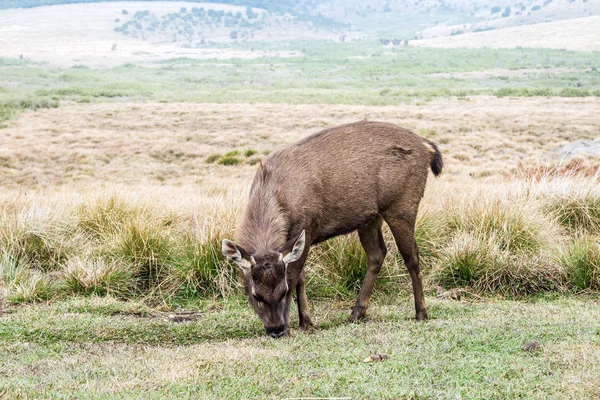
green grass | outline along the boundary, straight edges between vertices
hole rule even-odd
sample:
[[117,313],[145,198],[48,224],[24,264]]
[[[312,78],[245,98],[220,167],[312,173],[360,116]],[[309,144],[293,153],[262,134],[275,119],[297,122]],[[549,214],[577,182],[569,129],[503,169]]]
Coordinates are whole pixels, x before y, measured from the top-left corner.
[[588,237],[576,239],[562,250],[559,256],[562,263],[567,273],[569,280],[573,286],[579,290],[591,289],[596,290],[600,289],[600,240],[596,238]]
[[[305,104],[342,104],[395,105],[401,102],[440,97],[478,95],[517,96],[553,96],[576,97],[600,96],[600,72],[593,67],[600,64],[600,53],[541,49],[462,49],[386,48],[375,42],[330,43],[326,41],[300,41],[244,43],[223,46],[238,50],[268,50],[299,51],[303,56],[289,58],[267,57],[252,59],[224,59],[217,64],[212,60],[172,59],[145,66],[127,64],[113,68],[97,70],[78,65],[68,68],[54,68],[22,60],[0,59],[1,76],[0,85],[0,125],[24,110],[58,106],[59,100],[68,100],[82,103],[131,100],[151,100],[165,102],[183,101],[229,103],[250,102]],[[460,74],[490,69],[529,70],[517,76],[476,75],[472,76]],[[174,84],[179,90],[172,91]]]
[[[351,304],[311,303],[316,328],[310,333],[298,332],[294,316],[292,337],[275,340],[265,337],[260,321],[242,300],[234,298],[226,303],[200,303],[193,309],[201,312],[196,321],[175,323],[165,313],[134,303],[119,302],[110,298],[72,299],[47,306],[38,306],[13,309],[0,317],[0,390],[6,397],[81,398],[269,398],[308,397],[474,399],[505,398],[597,398],[600,394],[600,334],[597,323],[600,313],[597,298],[533,298],[528,302],[496,301],[458,302],[427,297],[431,320],[424,323],[414,322],[411,300],[402,295],[372,302],[367,323],[355,325],[344,322]],[[363,363],[363,359],[374,353],[386,353],[390,359],[379,363]],[[532,352],[522,351],[522,345],[538,341],[542,348]]]
[[59,106],[58,100],[49,98],[43,96],[39,96],[16,99],[6,94],[11,92],[7,90],[0,90],[0,129],[6,127],[9,120],[18,116],[22,111],[35,111],[42,108],[55,108]]

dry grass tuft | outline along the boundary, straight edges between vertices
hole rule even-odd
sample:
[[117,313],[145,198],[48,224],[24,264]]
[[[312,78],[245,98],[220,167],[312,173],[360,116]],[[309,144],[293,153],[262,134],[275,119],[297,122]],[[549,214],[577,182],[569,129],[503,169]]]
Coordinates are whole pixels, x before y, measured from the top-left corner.
[[597,237],[583,237],[574,240],[570,243],[562,248],[559,254],[559,261],[566,271],[569,282],[576,290],[585,290],[589,289],[596,290],[600,290],[600,239]]
[[132,273],[131,268],[124,264],[116,261],[111,262],[100,258],[91,258],[73,257],[66,265],[63,274],[63,282],[67,292],[86,295],[98,295],[102,296],[107,295],[123,298],[131,294],[132,286]]

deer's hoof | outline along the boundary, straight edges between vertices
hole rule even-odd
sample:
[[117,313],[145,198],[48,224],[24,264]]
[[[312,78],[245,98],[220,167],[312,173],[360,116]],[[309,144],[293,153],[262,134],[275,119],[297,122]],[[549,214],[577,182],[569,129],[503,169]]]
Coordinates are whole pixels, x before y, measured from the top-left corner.
[[348,317],[348,322],[353,323],[358,323],[365,319],[366,311],[367,310],[363,309],[354,308],[349,318]]
[[299,328],[300,330],[305,331],[309,331],[313,329],[314,327],[314,326],[310,318],[308,317],[304,317],[303,321],[300,323]]
[[427,311],[425,310],[421,311],[417,311],[416,316],[416,320],[419,321],[424,321],[428,319]]

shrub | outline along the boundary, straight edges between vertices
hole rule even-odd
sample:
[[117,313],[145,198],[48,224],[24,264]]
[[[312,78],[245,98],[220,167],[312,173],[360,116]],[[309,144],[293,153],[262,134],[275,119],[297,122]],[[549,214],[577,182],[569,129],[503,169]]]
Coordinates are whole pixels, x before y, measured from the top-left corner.
[[342,236],[331,239],[319,245],[315,252],[315,262],[320,265],[323,272],[331,283],[336,286],[338,292],[346,293],[358,291],[367,271],[367,258],[365,253],[356,234]]
[[415,229],[415,237],[422,263],[427,263],[428,258],[439,256],[439,245],[447,238],[450,233],[450,228],[447,220],[442,213],[438,213],[430,211],[424,210],[418,214]]
[[493,193],[479,192],[446,205],[444,209],[430,211],[419,217],[416,233],[424,267],[431,266],[430,281],[445,287],[468,286],[478,291],[501,293],[511,295],[522,295],[547,290],[565,288],[565,279],[561,267],[552,261],[548,251],[558,237],[558,229],[551,219],[538,210],[537,203],[520,192],[517,198],[509,193],[500,196]]
[[217,164],[229,166],[234,165],[241,163],[240,159],[234,156],[224,155],[217,160]]
[[29,267],[25,260],[16,257],[7,250],[3,250],[0,254],[0,297],[6,296],[13,288],[15,286],[23,282],[27,278]]
[[523,200],[492,198],[485,199],[468,199],[464,201],[455,208],[447,210],[443,216],[448,222],[448,227],[451,232],[465,232],[473,234],[485,240],[493,240],[501,251],[507,251],[511,253],[535,253],[552,242],[555,233],[553,224],[543,215],[537,211],[536,206]]
[[245,157],[250,157],[258,153],[258,151],[253,149],[246,149],[244,153]]
[[15,256],[7,250],[3,250],[0,254],[0,297],[5,297],[13,303],[28,303],[48,299],[54,291],[47,277],[39,271],[32,270],[26,261]]
[[118,241],[116,255],[120,256],[124,261],[132,263],[133,275],[139,289],[146,290],[156,288],[168,284],[168,280],[170,269],[169,263],[171,259],[171,244],[164,230],[161,226],[154,221],[147,221],[140,218],[129,225]]
[[213,163],[218,160],[221,156],[220,154],[210,154],[205,160],[206,163]]
[[100,258],[90,259],[75,257],[69,261],[63,273],[63,280],[65,287],[68,292],[87,295],[113,295],[117,297],[127,297],[131,289],[133,288],[131,270],[126,265],[113,261],[111,262]]
[[580,187],[581,190],[563,191],[559,191],[552,193],[547,193],[542,196],[543,206],[545,210],[572,234],[579,232],[594,234],[600,234],[600,193],[593,190],[588,190],[584,187]]
[[237,267],[232,263],[226,263],[221,251],[222,236],[210,231],[203,240],[188,238],[174,261],[174,270],[181,282],[182,295],[189,297],[199,297],[219,295],[225,298],[239,287]]
[[32,303],[37,301],[41,301],[49,299],[55,291],[47,276],[38,271],[30,270],[26,277],[21,281],[14,285],[11,291],[9,291],[7,298],[14,303]]
[[33,267],[45,271],[56,270],[75,248],[75,242],[79,239],[74,233],[72,222],[72,214],[65,210],[53,209],[46,207],[34,207],[26,203],[9,213],[0,213],[0,245],[7,249],[18,259],[22,259]]
[[580,290],[591,289],[596,290],[600,289],[600,244],[597,238],[585,237],[581,239],[576,239],[567,246],[563,248],[559,255],[559,260],[567,272],[568,279],[570,283],[575,289]]
[[564,88],[559,92],[559,96],[564,97],[586,97],[591,96],[591,94],[587,89],[583,88]]
[[462,233],[455,236],[449,245],[444,249],[440,262],[432,272],[432,278],[434,282],[444,287],[455,287],[468,286],[479,292],[498,293],[514,296],[526,295],[551,290],[565,290],[565,275],[563,269],[542,255],[519,255],[501,250],[492,238],[487,238],[470,233]]
[[112,195],[105,200],[101,199],[93,203],[87,203],[80,206],[78,210],[78,226],[86,232],[100,238],[116,234],[122,231],[124,227],[136,214],[137,210],[128,203],[115,195]]

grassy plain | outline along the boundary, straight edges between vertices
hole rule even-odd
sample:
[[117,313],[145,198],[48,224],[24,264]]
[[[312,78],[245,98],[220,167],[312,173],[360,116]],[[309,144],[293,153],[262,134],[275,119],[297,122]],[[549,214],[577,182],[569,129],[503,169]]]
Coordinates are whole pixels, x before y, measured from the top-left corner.
[[[368,398],[594,398],[600,394],[598,302],[600,283],[600,191],[598,187],[598,155],[561,153],[563,146],[593,141],[600,129],[600,53],[539,49],[445,49],[391,48],[376,43],[274,42],[225,45],[226,59],[194,60],[187,58],[95,69],[82,63],[65,68],[12,58],[0,59],[0,354],[0,397],[131,397],[276,398],[302,396]],[[390,251],[369,310],[369,322],[349,326],[345,322],[364,271],[365,259],[355,236],[333,240],[315,249],[308,265],[308,289],[317,329],[277,341],[263,338],[259,319],[247,308],[233,269],[220,256],[220,239],[231,236],[243,206],[256,163],[268,153],[326,127],[365,118],[398,123],[438,143],[446,160],[443,176],[428,183],[417,230],[432,320],[423,324],[413,323],[409,279],[388,235]],[[371,353],[387,353],[391,359],[373,365],[361,361]],[[234,58],[232,54],[263,52],[259,58]],[[531,352],[520,347],[538,341],[542,348]]]
[[[243,303],[243,299],[233,298],[224,303],[208,303],[197,306],[201,313],[190,321],[175,323],[167,314],[136,303],[123,303],[110,298],[73,299],[44,306],[22,308],[0,318],[0,350],[4,355],[0,361],[0,392],[9,398],[216,398],[293,398],[310,397],[422,399],[559,398],[596,398],[600,393],[599,303],[597,298],[534,298],[529,301],[459,301],[428,298],[432,319],[425,323],[412,321],[413,308],[409,299],[393,297],[372,307],[369,322],[352,326],[345,322],[350,302],[313,302],[316,329],[310,333],[293,332],[291,337],[273,341],[263,336],[260,322]],[[389,359],[380,363],[363,363],[363,359],[374,353],[388,353]],[[541,347],[532,351],[522,351],[522,345],[539,342]]]
[[[600,356],[596,285],[600,284],[598,241],[600,205],[592,157],[581,157],[576,165],[555,151],[574,140],[594,139],[600,102],[597,98],[503,98],[478,96],[460,99],[445,98],[397,106],[176,103],[64,103],[58,108],[24,113],[2,132],[2,220],[4,313],[0,318],[0,341],[5,358],[0,361],[0,392],[9,397],[189,397],[270,398],[318,396],[397,398],[593,398],[600,393],[597,367]],[[308,289],[317,329],[311,334],[295,331],[292,337],[275,342],[262,337],[262,325],[242,299],[233,268],[226,267],[219,253],[219,239],[231,236],[255,169],[250,161],[323,127],[364,118],[400,123],[439,143],[447,163],[443,178],[429,181],[418,230],[432,320],[424,324],[413,323],[409,281],[387,233],[391,250],[369,310],[370,321],[357,326],[344,323],[365,267],[356,238],[334,241],[314,250],[309,266]],[[238,150],[239,164],[230,166],[207,162],[208,157]],[[371,353],[387,353],[391,359],[375,364],[361,362]],[[529,342],[540,342],[541,348],[532,352],[520,349]],[[553,172],[541,167],[564,166]]]

